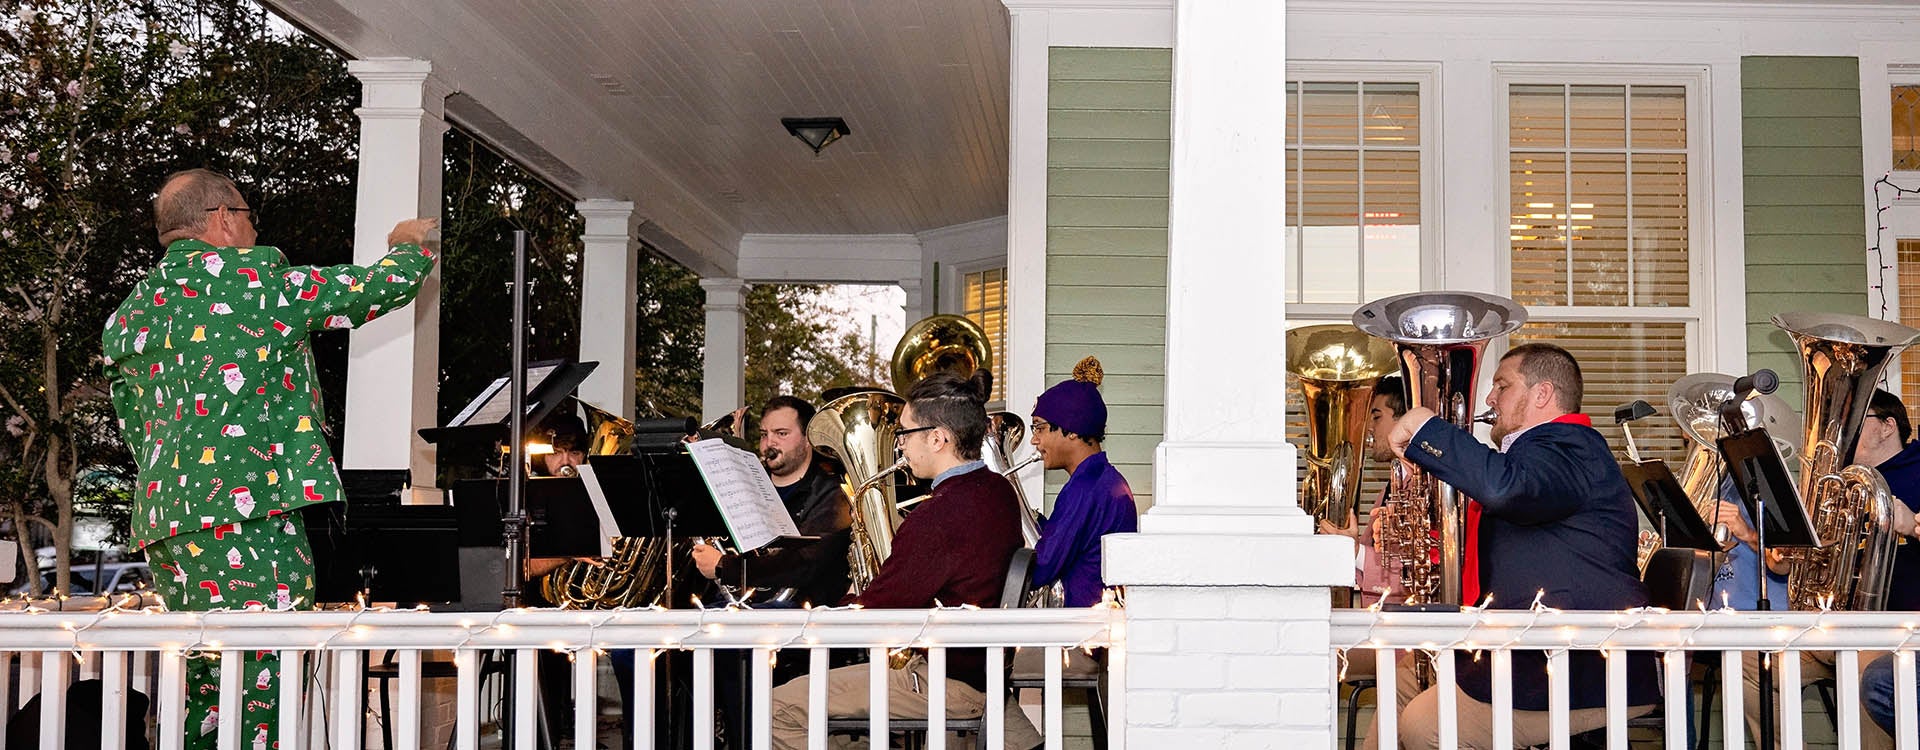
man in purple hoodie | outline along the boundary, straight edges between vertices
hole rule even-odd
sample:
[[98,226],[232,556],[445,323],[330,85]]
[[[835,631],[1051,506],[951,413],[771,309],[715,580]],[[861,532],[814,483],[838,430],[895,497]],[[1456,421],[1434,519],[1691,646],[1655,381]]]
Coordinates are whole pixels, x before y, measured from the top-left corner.
[[1076,365],[1074,378],[1051,387],[1037,399],[1032,418],[1032,441],[1047,470],[1065,470],[1070,476],[1057,495],[1052,514],[1043,524],[1033,563],[1032,583],[1036,588],[1062,582],[1066,607],[1085,607],[1099,604],[1104,586],[1101,576],[1101,539],[1105,534],[1137,532],[1137,510],[1128,483],[1102,450],[1108,413],[1098,387],[1103,375],[1098,360],[1089,356]]

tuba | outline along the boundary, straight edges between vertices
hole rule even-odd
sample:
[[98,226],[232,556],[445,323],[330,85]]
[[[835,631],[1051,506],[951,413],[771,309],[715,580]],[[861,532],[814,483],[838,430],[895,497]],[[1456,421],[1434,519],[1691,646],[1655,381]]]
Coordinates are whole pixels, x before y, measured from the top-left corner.
[[968,317],[952,315],[935,315],[916,322],[907,329],[897,344],[890,365],[895,392],[904,397],[922,379],[937,372],[950,371],[967,378],[977,369],[992,367],[993,354],[991,344],[984,329]]
[[839,461],[846,468],[845,480],[852,509],[851,545],[848,553],[853,592],[864,591],[890,553],[893,535],[900,521],[890,474],[905,468],[905,459],[895,460],[895,434],[906,402],[898,396],[882,391],[865,391],[841,397],[821,407],[807,426],[809,439],[816,449]]
[[[1722,435],[1718,406],[1735,397],[1734,377],[1715,373],[1694,373],[1676,381],[1667,394],[1668,411],[1688,440],[1688,456],[1677,479],[1697,512],[1710,524],[1714,523],[1714,513],[1727,472],[1724,459],[1716,444]],[[1803,422],[1783,399],[1775,394],[1754,392],[1740,407],[1748,425],[1767,429],[1785,461],[1798,456]]]
[[[1451,291],[1397,295],[1367,303],[1354,312],[1353,324],[1363,332],[1392,342],[1407,386],[1408,408],[1425,407],[1462,430],[1472,430],[1478,364],[1488,341],[1518,329],[1527,320],[1526,310],[1512,299],[1481,293]],[[1395,463],[1385,506],[1389,515],[1375,544],[1385,562],[1401,564],[1410,604],[1435,603],[1461,604],[1465,512],[1460,493],[1403,460]]]
[[667,557],[674,552],[670,540],[662,537],[621,537],[613,540],[611,557],[590,561],[571,561],[541,578],[537,586],[547,601],[561,609],[613,609],[643,607],[653,604],[666,587]]
[[1894,501],[1882,476],[1873,468],[1851,464],[1870,399],[1884,367],[1920,336],[1920,330],[1885,321],[1852,315],[1798,312],[1773,316],[1773,324],[1789,333],[1798,351],[1805,392],[1805,443],[1800,455],[1799,490],[1822,547],[1788,550],[1790,608],[1797,610],[1835,609],[1865,611],[1883,609],[1898,536],[1892,529]]
[[1306,477],[1299,504],[1305,512],[1337,526],[1342,525],[1357,504],[1369,430],[1369,408],[1375,384],[1396,367],[1395,350],[1388,341],[1370,336],[1349,325],[1333,324],[1296,328],[1286,332],[1287,370],[1299,383],[1307,426]]
[[1040,532],[1037,515],[1025,495],[1022,484],[1014,474],[1026,464],[1012,465],[1011,457],[1026,440],[1027,424],[1018,414],[1001,411],[987,414],[988,427],[981,456],[989,468],[1007,478],[1013,488],[1022,510],[1019,516],[1023,540],[1028,548],[1036,546],[1040,536]]

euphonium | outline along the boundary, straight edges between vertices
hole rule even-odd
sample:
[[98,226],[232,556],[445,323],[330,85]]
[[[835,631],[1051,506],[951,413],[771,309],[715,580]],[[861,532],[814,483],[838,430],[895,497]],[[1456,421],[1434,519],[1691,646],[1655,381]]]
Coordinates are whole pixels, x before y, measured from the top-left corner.
[[670,549],[670,540],[656,537],[621,537],[613,540],[613,556],[592,561],[570,561],[541,578],[539,584],[543,596],[552,604],[563,609],[607,609],[640,607],[652,604],[665,587],[666,558]]
[[989,468],[1007,478],[1021,506],[1019,516],[1023,541],[1027,547],[1034,547],[1038,542],[1040,534],[1037,515],[1024,493],[1021,482],[1013,474],[1019,468],[1011,465],[1011,457],[1025,441],[1027,428],[1024,419],[1012,412],[990,412],[988,416],[988,424],[981,456]]
[[864,591],[890,553],[892,538],[899,521],[893,484],[887,480],[892,472],[904,469],[904,459],[895,461],[895,435],[906,400],[885,391],[865,391],[844,396],[823,406],[808,424],[808,436],[813,446],[844,464],[846,486],[852,507],[851,544],[848,551],[853,592]]
[[1368,335],[1350,325],[1332,324],[1296,328],[1286,332],[1287,370],[1299,383],[1307,427],[1306,478],[1299,502],[1304,511],[1336,526],[1343,526],[1358,500],[1369,432],[1369,408],[1375,384],[1396,367],[1394,346],[1388,341]]
[[1920,330],[1885,321],[1852,315],[1800,312],[1775,315],[1772,322],[1790,335],[1798,349],[1805,393],[1805,443],[1800,455],[1799,490],[1823,547],[1788,550],[1790,606],[1796,610],[1834,609],[1868,611],[1883,609],[1898,535],[1892,529],[1893,499],[1881,474],[1873,468],[1851,464],[1869,403],[1883,368],[1920,336]]
[[[1369,302],[1354,313],[1353,324],[1368,334],[1393,342],[1408,392],[1408,408],[1424,407],[1463,430],[1473,429],[1477,366],[1488,341],[1516,330],[1526,321],[1526,310],[1512,299],[1473,292],[1435,292],[1399,295]],[[1395,462],[1387,501],[1388,518],[1375,545],[1388,565],[1400,564],[1410,603],[1460,603],[1465,514],[1461,494],[1403,460]]]

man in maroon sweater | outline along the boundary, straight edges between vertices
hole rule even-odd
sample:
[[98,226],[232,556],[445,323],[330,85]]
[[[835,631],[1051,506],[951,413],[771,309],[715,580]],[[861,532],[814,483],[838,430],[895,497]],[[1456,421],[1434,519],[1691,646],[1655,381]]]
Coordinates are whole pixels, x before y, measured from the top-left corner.
[[[914,476],[933,481],[932,496],[905,518],[894,536],[892,553],[870,584],[852,601],[868,608],[925,609],[936,605],[998,607],[1012,552],[1023,545],[1017,513],[1019,507],[1011,485],[979,459],[986,428],[985,404],[992,377],[984,369],[968,380],[944,373],[925,378],[911,390],[895,436],[896,448],[908,461]],[[980,648],[947,650],[946,715],[951,718],[980,717],[986,704],[985,654]],[[809,676],[792,680],[772,691],[772,743],[774,748],[804,748],[807,740]],[[905,668],[889,670],[887,705],[892,718],[923,718],[928,715],[927,665],[917,657]],[[870,666],[856,665],[827,671],[826,710],[833,717],[867,717]],[[1007,713],[1006,748],[1025,749],[1036,745],[1041,738],[1019,710]]]

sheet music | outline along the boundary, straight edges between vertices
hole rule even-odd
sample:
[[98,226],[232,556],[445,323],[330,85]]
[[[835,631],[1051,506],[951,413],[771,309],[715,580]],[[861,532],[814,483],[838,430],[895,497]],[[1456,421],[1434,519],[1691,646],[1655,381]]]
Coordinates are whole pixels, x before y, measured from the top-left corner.
[[583,463],[575,467],[583,483],[599,522],[601,553],[601,557],[609,557],[613,555],[612,539],[623,535],[612,513],[604,492],[592,467]]
[[699,441],[689,445],[688,449],[732,534],[735,544],[742,553],[763,547],[778,537],[799,535],[797,528],[778,495],[767,472],[754,453],[736,448],[716,439]]

